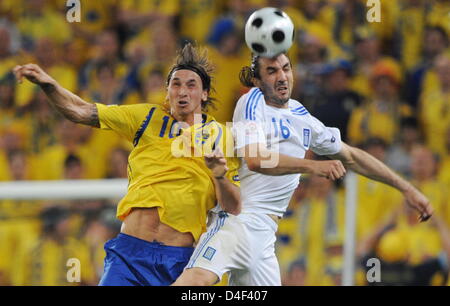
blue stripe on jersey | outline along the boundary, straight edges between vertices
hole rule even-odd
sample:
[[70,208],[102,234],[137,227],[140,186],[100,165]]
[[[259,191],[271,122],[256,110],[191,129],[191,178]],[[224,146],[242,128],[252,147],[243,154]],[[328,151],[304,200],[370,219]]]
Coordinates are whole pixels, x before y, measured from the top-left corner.
[[139,141],[147,127],[151,119],[156,108],[157,107],[153,107],[149,112],[145,120],[146,121],[143,121],[138,131],[136,133],[133,142],[134,147],[136,147],[138,145]]
[[203,242],[199,245],[195,253],[191,258],[190,262],[188,263],[187,268],[192,268],[193,265],[198,258],[201,253],[206,245],[209,241],[220,229],[224,224],[225,220],[228,216],[226,214],[222,215],[219,214],[219,218],[216,221],[216,222],[215,226],[213,230],[207,234],[207,236]]
[[256,113],[256,108],[262,95],[262,93],[258,88],[258,94],[255,98],[251,106],[251,114],[250,120],[256,120],[255,111]]
[[306,114],[309,112],[306,110],[302,110],[304,111],[294,111],[296,112],[292,111],[293,114]]
[[308,114],[308,111],[302,106],[300,107],[295,109],[291,109],[292,114],[299,115],[304,115]]
[[216,149],[220,142],[222,135],[223,134],[222,129],[218,123],[216,123],[216,125],[219,129],[219,133],[218,136],[217,136],[212,148],[213,152]]
[[204,128],[206,126],[210,125],[212,123],[216,123],[217,124],[215,120],[212,120],[208,122],[203,124],[201,127],[197,127],[196,130],[198,130]]
[[247,99],[246,106],[246,114],[245,119],[249,119],[249,114],[250,104],[252,100],[253,97],[257,94],[258,90],[259,89],[255,89],[250,95],[249,93],[249,98]]

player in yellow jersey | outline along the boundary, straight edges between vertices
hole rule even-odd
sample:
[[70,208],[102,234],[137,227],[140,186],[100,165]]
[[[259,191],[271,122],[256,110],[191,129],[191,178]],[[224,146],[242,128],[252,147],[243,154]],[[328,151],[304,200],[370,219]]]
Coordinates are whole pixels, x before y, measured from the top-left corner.
[[[127,194],[118,205],[117,216],[123,222],[120,235],[106,243],[105,271],[99,285],[168,285],[178,278],[193,252],[192,246],[206,229],[206,213],[215,206],[216,199],[224,211],[220,211],[221,218],[226,218],[229,214],[237,214],[240,210],[239,180],[237,174],[238,163],[236,158],[224,158],[220,151],[233,136],[211,117],[201,112],[213,101],[209,97],[211,86],[211,69],[205,53],[200,52],[188,44],[183,48],[169,74],[167,81],[168,107],[154,104],[142,104],[119,106],[88,103],[62,87],[34,63],[15,67],[14,72],[19,82],[24,77],[40,86],[48,96],[52,105],[69,120],[98,128],[114,130],[133,143],[134,148],[130,154],[128,167],[129,185]],[[206,157],[186,154],[193,152],[188,144],[179,153],[176,149],[188,139],[187,135],[193,135],[195,149],[204,142],[211,149]],[[194,118],[201,118],[197,124]]]

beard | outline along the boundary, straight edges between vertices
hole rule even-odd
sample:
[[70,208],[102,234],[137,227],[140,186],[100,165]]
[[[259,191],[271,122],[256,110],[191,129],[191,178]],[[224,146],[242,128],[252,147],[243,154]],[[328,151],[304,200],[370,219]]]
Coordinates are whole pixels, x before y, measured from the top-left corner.
[[290,92],[287,98],[282,98],[277,95],[276,92],[272,87],[267,85],[267,84],[262,83],[260,88],[263,93],[266,100],[271,102],[275,104],[280,106],[284,106],[290,99]]

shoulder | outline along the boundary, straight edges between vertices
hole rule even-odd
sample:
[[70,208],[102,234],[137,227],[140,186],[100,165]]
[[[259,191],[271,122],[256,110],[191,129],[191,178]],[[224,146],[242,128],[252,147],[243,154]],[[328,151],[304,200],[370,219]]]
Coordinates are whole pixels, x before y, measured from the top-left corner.
[[140,111],[148,109],[151,109],[152,107],[161,108],[161,106],[156,104],[143,103],[135,104],[130,104],[122,105],[114,104],[108,105],[101,103],[95,103],[97,106],[102,108],[109,109],[121,109],[125,110],[134,111],[132,110]]
[[248,120],[256,120],[256,115],[257,109],[261,109],[261,107],[264,103],[264,97],[262,92],[258,87],[254,87],[241,97],[238,102],[236,106],[235,113],[235,118],[243,119]]
[[298,101],[293,99],[290,99],[288,103],[289,103],[289,108],[292,114],[296,116],[304,116],[309,115],[309,113],[307,109]]
[[107,105],[99,103],[96,103],[98,111],[101,117],[111,117],[123,118],[120,120],[135,121],[139,121],[150,115],[154,116],[156,112],[164,112],[163,107],[159,105],[146,103],[125,105]]

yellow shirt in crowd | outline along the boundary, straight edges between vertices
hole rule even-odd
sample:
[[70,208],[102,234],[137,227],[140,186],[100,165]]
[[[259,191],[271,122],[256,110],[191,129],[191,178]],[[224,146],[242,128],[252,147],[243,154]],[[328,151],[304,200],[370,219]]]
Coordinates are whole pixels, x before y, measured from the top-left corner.
[[178,1],[174,1],[148,0],[144,1],[140,0],[123,0],[119,2],[119,9],[124,10],[129,10],[134,11],[138,13],[143,14],[155,13],[167,16],[173,16],[177,14],[179,10],[179,6]]
[[240,90],[242,86],[239,80],[239,74],[242,67],[247,66],[250,60],[250,54],[247,52],[240,52],[241,56],[225,56],[221,54],[215,49],[211,48],[210,53],[211,58],[214,58],[214,63],[216,71],[216,79],[214,83],[215,92],[214,96],[217,100],[217,109],[211,108],[207,112],[215,117],[217,121],[223,124],[232,121],[235,105],[241,94]]
[[374,102],[372,102],[355,109],[351,115],[348,128],[349,133],[349,137],[352,143],[359,144],[371,137],[377,137],[382,139],[389,144],[392,144],[395,139],[395,136],[398,135],[400,119],[408,116],[412,114],[412,111],[410,107],[404,104],[390,106],[394,109],[392,110],[387,110],[380,107]]
[[444,157],[447,151],[445,141],[447,138],[447,134],[450,129],[450,92],[445,93],[438,89],[433,90],[431,89],[422,94],[421,103],[420,118],[424,128],[425,135],[427,146],[433,151]]
[[[24,250],[17,256],[14,267],[15,267],[12,275],[13,285],[63,286],[84,284],[95,285],[95,272],[92,264],[87,246],[78,240],[68,237],[65,242],[60,244],[53,240],[48,238],[39,241],[35,244]],[[73,263],[68,260],[73,259],[78,260],[80,271],[80,282],[69,282],[77,279],[68,279],[67,275],[75,277],[76,273],[72,274],[70,269],[75,267]]]
[[215,19],[218,15],[221,7],[222,1],[214,0],[180,0],[181,18],[180,22],[181,36],[191,39],[200,44],[204,43]]

